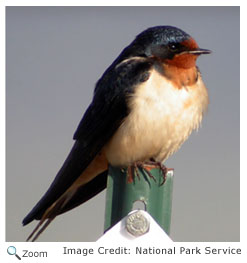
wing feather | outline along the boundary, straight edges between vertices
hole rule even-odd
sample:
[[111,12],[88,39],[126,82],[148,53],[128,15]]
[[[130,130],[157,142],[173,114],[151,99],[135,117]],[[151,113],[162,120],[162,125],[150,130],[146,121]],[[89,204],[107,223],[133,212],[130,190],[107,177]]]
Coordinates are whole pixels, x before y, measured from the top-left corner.
[[[96,85],[93,100],[84,115],[73,137],[76,141],[63,165],[56,176],[50,187],[41,199],[31,211],[23,220],[23,226],[35,219],[40,219],[45,212],[47,208],[51,206],[73,183],[79,177],[116,131],[129,113],[128,104],[128,97],[135,92],[135,86],[142,82],[146,81],[149,77],[149,71],[153,64],[148,60],[143,58],[141,59],[130,59],[119,62],[121,59],[116,60],[108,69]],[[104,174],[105,178],[101,180],[96,177],[93,181],[78,189],[77,193],[65,207],[61,213],[70,209],[84,202],[105,188],[106,184],[106,174]],[[92,190],[90,191],[86,190],[87,185]]]

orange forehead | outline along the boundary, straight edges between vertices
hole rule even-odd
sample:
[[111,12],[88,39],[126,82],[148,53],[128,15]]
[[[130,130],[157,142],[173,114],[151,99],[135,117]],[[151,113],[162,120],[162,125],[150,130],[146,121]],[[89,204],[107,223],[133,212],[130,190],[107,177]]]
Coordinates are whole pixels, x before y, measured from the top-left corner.
[[180,43],[182,44],[182,45],[187,47],[188,48],[190,49],[188,50],[193,50],[199,47],[198,46],[198,45],[195,40],[191,37],[190,38]]

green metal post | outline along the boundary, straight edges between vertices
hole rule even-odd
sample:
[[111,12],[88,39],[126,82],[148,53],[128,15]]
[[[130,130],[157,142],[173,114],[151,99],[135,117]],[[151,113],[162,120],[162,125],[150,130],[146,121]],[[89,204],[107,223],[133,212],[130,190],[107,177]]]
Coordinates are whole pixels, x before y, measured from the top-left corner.
[[167,174],[166,180],[164,184],[162,184],[163,180],[163,176],[161,170],[157,168],[152,169],[150,172],[155,179],[149,177],[143,170],[139,170],[139,177],[135,176],[132,182],[128,182],[126,169],[122,169],[113,167],[109,167],[109,172],[108,177],[106,199],[105,222],[104,230],[107,230],[117,223],[131,211],[135,202],[137,201],[141,201],[145,204],[145,209],[169,235],[170,229],[172,198],[173,178],[173,171],[169,171]]

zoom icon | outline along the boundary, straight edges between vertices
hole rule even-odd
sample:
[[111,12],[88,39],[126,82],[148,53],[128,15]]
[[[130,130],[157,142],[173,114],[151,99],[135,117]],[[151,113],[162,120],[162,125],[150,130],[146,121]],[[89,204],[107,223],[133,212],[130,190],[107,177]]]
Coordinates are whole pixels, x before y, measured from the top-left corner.
[[14,246],[9,246],[7,249],[7,253],[10,255],[15,255],[20,261],[21,259],[21,258],[18,254],[17,256],[16,249]]

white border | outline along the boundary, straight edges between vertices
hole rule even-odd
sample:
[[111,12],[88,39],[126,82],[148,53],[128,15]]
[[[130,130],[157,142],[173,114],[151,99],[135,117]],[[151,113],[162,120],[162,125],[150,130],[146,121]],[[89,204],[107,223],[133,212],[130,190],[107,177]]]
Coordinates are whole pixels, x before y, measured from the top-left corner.
[[[0,2],[0,30],[1,38],[0,45],[1,51],[0,70],[1,74],[0,79],[1,86],[0,91],[0,116],[1,120],[0,139],[0,163],[1,171],[0,184],[2,188],[0,192],[0,203],[3,212],[5,205],[5,130],[5,56],[5,7],[8,6],[93,6],[101,5],[112,6],[136,6],[140,5],[151,6],[184,6],[185,1],[158,1],[154,0],[150,2],[127,0],[123,3],[114,1],[101,1],[73,0],[69,1],[55,0],[28,0],[24,1],[12,0],[6,0]],[[201,261],[208,260],[229,262],[233,260],[237,262],[246,262],[247,241],[246,228],[247,217],[246,214],[246,197],[247,175],[245,166],[246,160],[245,150],[246,144],[246,136],[247,132],[246,127],[246,91],[247,85],[242,82],[245,81],[245,74],[246,66],[245,61],[246,52],[241,52],[241,58],[240,71],[242,77],[240,81],[241,87],[241,97],[240,101],[241,105],[241,158],[240,156],[241,165],[241,241],[233,243],[196,243],[192,242],[182,243],[173,243],[177,247],[183,246],[192,247],[198,246],[199,247],[212,246],[216,248],[227,248],[228,246],[235,247],[241,247],[244,254],[241,258],[233,256],[207,256],[181,255],[169,256],[169,261],[172,262],[176,260],[181,259],[186,262]],[[97,249],[97,243],[61,243],[57,242],[37,243],[29,243],[21,242],[16,244],[19,250],[25,249],[42,250],[48,250],[51,255],[47,260],[37,258],[35,262],[54,262],[54,260],[70,260],[69,256],[56,254],[63,246],[78,247],[91,247]],[[215,0],[199,1],[186,0],[186,6],[241,6],[241,42],[244,49],[246,46],[246,29],[245,22],[247,14],[246,11],[246,1],[219,1]],[[6,249],[9,245],[16,245],[12,243],[5,242],[5,212],[0,218],[0,236],[1,258],[4,262],[15,262],[14,259],[5,253]],[[96,259],[112,261],[120,260],[129,260],[130,256],[108,255],[95,255],[85,257],[79,256],[71,258],[74,262],[91,261]],[[152,257],[146,256],[150,259],[158,259],[158,262],[164,261],[164,256],[153,255]],[[131,261],[138,258],[143,257],[139,256],[131,255]],[[116,247],[117,243],[111,246]],[[162,248],[162,243],[158,245]]]

